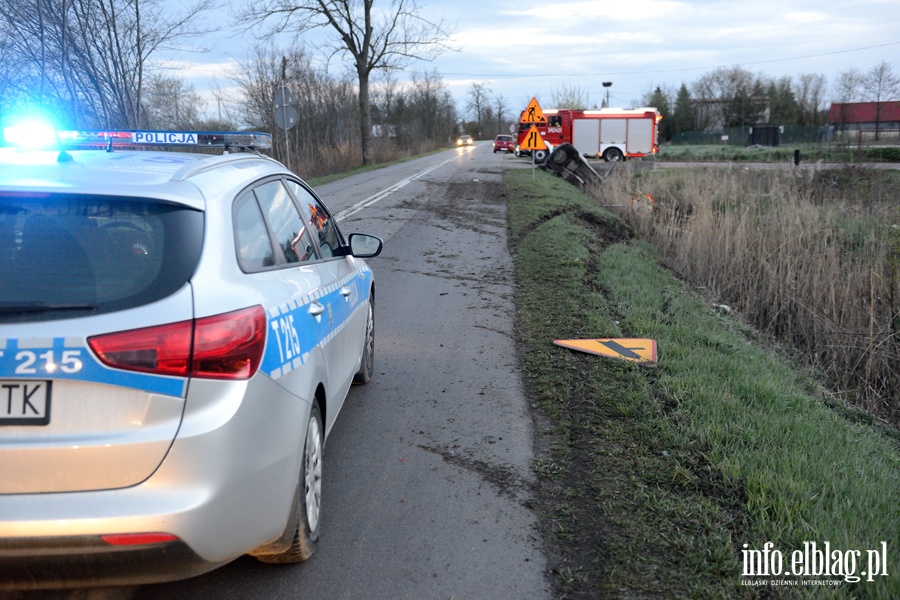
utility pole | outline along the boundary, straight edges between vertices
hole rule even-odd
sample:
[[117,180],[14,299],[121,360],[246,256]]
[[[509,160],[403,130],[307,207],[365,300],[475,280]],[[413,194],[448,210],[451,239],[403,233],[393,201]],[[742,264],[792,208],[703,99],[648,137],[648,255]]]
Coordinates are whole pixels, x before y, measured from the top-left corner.
[[274,116],[276,125],[284,130],[285,140],[285,149],[288,169],[291,170],[289,135],[289,131],[298,121],[298,115],[296,107],[296,102],[287,85],[286,76],[286,69],[287,59],[283,56],[282,63],[282,81],[281,86],[275,96],[275,112]]

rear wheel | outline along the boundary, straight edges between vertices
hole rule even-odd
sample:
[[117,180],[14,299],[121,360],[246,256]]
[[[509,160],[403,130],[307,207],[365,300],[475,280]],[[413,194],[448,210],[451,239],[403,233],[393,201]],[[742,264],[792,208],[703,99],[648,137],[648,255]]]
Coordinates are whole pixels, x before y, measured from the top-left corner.
[[604,151],[603,155],[603,159],[608,162],[620,161],[624,159],[624,155],[620,149],[616,147],[611,147]]
[[289,547],[283,551],[275,554],[264,554],[256,556],[261,562],[273,564],[286,564],[302,562],[311,557],[320,534],[319,527],[321,511],[321,483],[323,467],[324,433],[320,411],[317,404],[313,404],[310,414],[299,483],[295,500],[295,509],[298,511],[293,539]]
[[375,336],[374,327],[374,304],[370,298],[368,305],[368,312],[364,342],[363,354],[359,371],[354,376],[353,382],[357,384],[366,384],[372,379],[374,371]]
[[547,158],[548,154],[547,150],[535,150],[534,153],[534,159],[537,164],[543,164]]

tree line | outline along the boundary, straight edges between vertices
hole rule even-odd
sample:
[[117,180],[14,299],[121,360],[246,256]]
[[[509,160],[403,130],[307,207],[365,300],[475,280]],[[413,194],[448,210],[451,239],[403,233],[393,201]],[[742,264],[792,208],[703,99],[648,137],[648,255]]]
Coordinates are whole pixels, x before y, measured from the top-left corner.
[[[811,73],[776,78],[754,73],[740,66],[713,70],[691,83],[683,83],[676,89],[659,86],[642,97],[639,106],[656,107],[664,117],[660,126],[660,139],[669,141],[678,134],[715,131],[761,124],[818,127],[826,124],[830,103],[876,102],[876,120],[881,113],[885,102],[900,99],[900,80],[890,63],[883,61],[865,72],[855,67],[841,73],[830,90],[825,75]],[[509,109],[502,95],[495,96],[485,82],[472,83],[465,100],[470,119],[462,124],[466,132],[479,137],[505,132],[509,124],[518,121],[518,114]],[[590,102],[588,90],[577,86],[564,86],[550,91],[550,102],[548,106],[581,110],[602,108]]]
[[779,125],[821,126],[826,124],[830,103],[876,102],[880,104],[900,98],[900,78],[894,72],[891,64],[884,61],[866,71],[853,68],[840,73],[829,94],[826,77],[820,74],[804,73],[795,78],[790,76],[775,78],[753,73],[742,67],[720,68],[704,75],[689,86],[683,82],[676,92],[657,87],[642,99],[644,106],[656,106],[664,117],[660,127],[661,138],[668,140],[680,133],[748,126],[763,123]]

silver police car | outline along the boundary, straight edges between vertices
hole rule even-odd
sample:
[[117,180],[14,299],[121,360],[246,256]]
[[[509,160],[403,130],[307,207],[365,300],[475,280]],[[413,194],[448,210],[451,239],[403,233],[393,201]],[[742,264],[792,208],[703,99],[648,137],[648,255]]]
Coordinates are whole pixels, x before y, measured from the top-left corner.
[[[21,589],[152,582],[178,579],[205,572],[247,553],[274,564],[308,559],[320,534],[323,447],[352,383],[372,378],[374,351],[374,278],[364,259],[381,253],[381,239],[360,233],[344,237],[330,213],[309,186],[276,161],[257,153],[272,141],[266,134],[207,134],[195,132],[79,132],[56,136],[71,148],[95,142],[102,149],[0,150],[0,587]],[[141,144],[227,148],[217,155],[119,147]]]

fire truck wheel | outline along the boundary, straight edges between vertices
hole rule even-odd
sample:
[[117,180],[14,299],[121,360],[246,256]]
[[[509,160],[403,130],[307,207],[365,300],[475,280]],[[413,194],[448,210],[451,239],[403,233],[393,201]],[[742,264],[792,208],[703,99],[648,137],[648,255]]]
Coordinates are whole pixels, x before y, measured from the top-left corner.
[[619,148],[614,147],[610,147],[603,153],[603,157],[604,161],[609,162],[620,161],[624,159],[623,154]]

